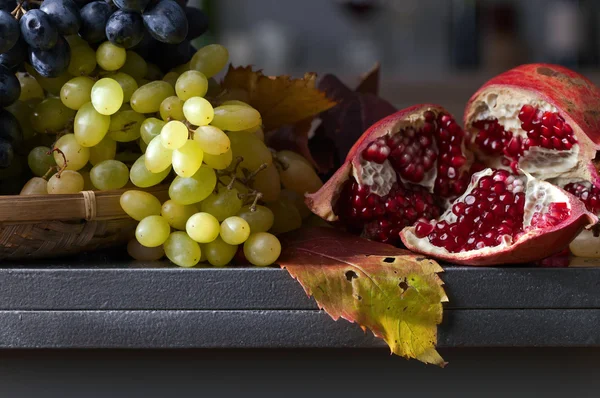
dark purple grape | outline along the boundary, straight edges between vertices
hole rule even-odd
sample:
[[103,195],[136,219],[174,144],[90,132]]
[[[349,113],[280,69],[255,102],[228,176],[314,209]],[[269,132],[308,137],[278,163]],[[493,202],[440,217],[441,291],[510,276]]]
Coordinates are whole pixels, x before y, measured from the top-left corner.
[[150,53],[149,61],[157,65],[162,70],[166,72],[171,69],[190,61],[190,60],[196,51],[188,40],[184,40],[183,42],[176,45],[158,42]]
[[29,49],[29,60],[32,67],[41,75],[45,77],[56,77],[63,73],[68,67],[70,60],[70,48],[66,40],[61,36],[60,36],[54,48],[47,50]]
[[90,43],[97,43],[106,40],[105,27],[107,22],[113,11],[111,5],[103,1],[93,1],[82,8],[80,12],[82,23],[79,35],[85,40]]
[[150,1],[151,0],[113,0],[113,3],[120,9],[126,11],[134,11],[140,13],[144,11]]
[[27,44],[20,38],[15,45],[8,51],[6,53],[0,54],[0,65],[5,67],[14,72],[23,64],[27,57]]
[[0,107],[4,107],[8,106],[17,101],[21,93],[21,89],[19,81],[16,77],[14,73],[4,66],[0,66]]
[[4,11],[9,12],[9,13],[15,9],[16,5],[16,0],[0,0],[0,10]]
[[80,8],[84,7],[87,4],[91,2],[91,0],[74,0],[74,1],[78,6]]
[[20,34],[20,29],[19,24],[15,18],[8,12],[0,10],[0,54],[9,51],[17,42],[19,38]]
[[144,24],[152,36],[157,40],[165,43],[174,44],[180,43],[186,38],[188,31],[188,22],[184,10],[173,0],[161,0],[155,5],[144,12],[143,16]]
[[23,135],[22,130],[18,121],[14,115],[8,111],[0,108],[0,139],[10,142],[14,149],[18,149],[23,143],[24,139]]
[[128,49],[135,46],[141,42],[144,36],[145,30],[141,14],[131,11],[124,11],[120,10],[113,13],[108,20],[105,31],[107,38],[114,44]]
[[34,9],[27,12],[22,17],[20,21],[21,35],[30,47],[41,50],[49,50],[57,43],[58,37],[58,31],[48,15],[39,9]]
[[189,23],[189,29],[187,37],[188,40],[192,40],[204,34],[208,30],[209,26],[209,20],[206,14],[201,10],[197,8],[193,7],[186,7],[185,12],[187,19]]
[[81,23],[81,19],[78,6],[71,0],[45,0],[39,8],[49,16],[51,20],[57,28],[59,33],[64,36],[77,34],[80,28]]
[[0,138],[0,168],[8,168],[11,164],[14,157],[14,151],[12,145],[7,141]]

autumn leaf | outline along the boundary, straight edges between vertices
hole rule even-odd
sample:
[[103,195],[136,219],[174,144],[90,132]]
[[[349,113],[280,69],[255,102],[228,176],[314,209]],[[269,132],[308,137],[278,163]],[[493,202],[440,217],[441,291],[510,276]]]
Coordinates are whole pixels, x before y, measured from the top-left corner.
[[370,329],[376,336],[385,340],[393,353],[408,358],[415,358],[423,362],[444,366],[445,362],[434,348],[437,342],[437,326],[442,320],[442,302],[449,301],[442,287],[443,283],[437,274],[444,271],[436,262],[392,246],[367,240],[333,228],[304,228],[281,236],[284,250],[278,262],[284,268],[301,284],[308,295],[314,297],[320,307],[336,321],[340,318],[357,323],[363,330]]
[[260,70],[254,71],[250,66],[242,67],[230,67],[222,83],[222,87],[227,90],[243,90],[248,93],[250,105],[259,111],[262,117],[264,126],[266,131],[287,125],[291,125],[320,113],[334,106],[336,102],[330,99],[316,87],[316,73],[306,73],[302,79],[295,79],[288,76],[265,76]]
[[362,75],[359,83],[355,90],[356,92],[360,93],[377,95],[379,94],[380,72],[380,64],[376,63],[368,72]]

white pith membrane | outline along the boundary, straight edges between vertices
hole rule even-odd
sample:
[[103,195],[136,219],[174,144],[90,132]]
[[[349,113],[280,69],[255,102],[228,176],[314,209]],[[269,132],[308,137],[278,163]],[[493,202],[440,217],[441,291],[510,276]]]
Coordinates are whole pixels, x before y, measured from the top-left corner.
[[[517,117],[523,105],[530,105],[544,112],[548,111],[554,113],[558,111],[556,107],[544,101],[517,90],[496,90],[483,93],[473,104],[474,111],[470,117],[471,123],[476,121],[497,119],[499,124],[503,126],[505,130],[523,139],[527,139],[527,132],[521,128],[521,120]],[[519,160],[519,168],[537,178],[552,181],[559,176],[563,185],[581,177],[576,177],[579,171],[587,167],[579,160],[580,144],[573,144],[571,150],[557,150],[540,147],[533,147],[524,151]],[[502,164],[502,156],[484,154],[474,143],[472,147],[480,159],[484,161],[486,166],[510,171],[510,167]],[[478,129],[468,125],[468,130],[471,135],[471,143],[474,142]],[[576,126],[570,126],[575,130]]]
[[[387,158],[381,165],[373,161],[368,161],[363,158],[362,153],[359,154],[359,164],[352,168],[352,175],[360,185],[368,186],[371,192],[383,197],[389,193],[393,185],[399,179],[405,185],[419,185],[425,187],[429,192],[433,193],[438,170],[439,153],[436,140],[433,133],[432,138],[431,148],[438,156],[432,168],[424,174],[423,179],[419,182],[415,182],[407,180],[397,173]],[[400,120],[377,136],[372,138],[373,143],[377,138],[387,136],[385,135],[395,136],[407,128],[412,128],[417,131],[420,131],[425,123],[423,115],[426,111],[431,111],[435,113],[436,117],[441,113],[439,109],[433,108],[422,108],[417,112],[410,114],[405,119]],[[463,153],[467,160],[466,164],[470,164],[470,159],[465,148],[465,143],[463,139],[461,147]],[[464,167],[457,168],[457,174],[460,175]]]
[[[514,176],[516,180],[522,181],[526,196],[524,208],[523,223],[523,231],[527,232],[536,228],[530,226],[533,214],[538,213],[545,214],[548,210],[549,205],[554,202],[562,202],[566,203],[570,212],[571,206],[567,197],[561,190],[549,183],[544,181],[538,180],[526,172],[524,176]],[[404,237],[410,244],[416,246],[430,254],[435,255],[442,255],[461,256],[467,253],[471,253],[476,252],[482,255],[495,252],[500,251],[512,245],[523,238],[521,237],[514,241],[512,235],[505,235],[501,236],[501,242],[497,245],[461,252],[450,252],[446,248],[434,245],[429,241],[429,237],[418,238],[414,232],[414,226],[405,231]],[[485,176],[492,176],[493,170],[488,168],[477,173],[473,174],[469,186],[463,195],[456,199],[453,203],[464,202],[464,198],[472,192],[478,185],[480,179]],[[452,205],[435,221],[437,222],[446,221],[448,224],[456,222],[457,217],[452,211]],[[513,193],[520,192],[512,190]]]

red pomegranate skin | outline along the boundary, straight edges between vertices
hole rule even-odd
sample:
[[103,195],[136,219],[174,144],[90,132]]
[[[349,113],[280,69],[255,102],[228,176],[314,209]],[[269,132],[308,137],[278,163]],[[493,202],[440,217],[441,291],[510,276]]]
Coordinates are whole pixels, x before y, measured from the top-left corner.
[[351,148],[349,151],[345,162],[323,186],[320,190],[312,194],[305,195],[305,202],[311,211],[327,221],[336,221],[338,217],[334,214],[333,207],[334,202],[337,198],[337,195],[342,188],[344,182],[351,176],[352,166],[359,167],[360,159],[360,155],[365,148],[377,138],[385,135],[390,132],[397,122],[401,120],[406,119],[409,115],[417,113],[421,114],[430,109],[446,112],[443,108],[438,105],[430,104],[419,104],[404,109],[380,120],[367,129]]
[[[503,89],[510,88],[527,91],[548,103],[553,105],[558,109],[558,113],[572,126],[577,136],[579,130],[587,136],[596,150],[600,150],[600,89],[584,76],[567,68],[557,65],[539,63],[541,64],[528,64],[520,66],[498,75],[485,83],[471,98],[466,106],[463,120],[465,127],[468,126],[468,117],[472,110],[472,105],[483,91],[494,88]],[[590,174],[594,177],[592,182],[597,186],[600,182],[600,177],[597,172],[599,168],[590,163]],[[585,145],[585,141],[580,139],[580,144]]]

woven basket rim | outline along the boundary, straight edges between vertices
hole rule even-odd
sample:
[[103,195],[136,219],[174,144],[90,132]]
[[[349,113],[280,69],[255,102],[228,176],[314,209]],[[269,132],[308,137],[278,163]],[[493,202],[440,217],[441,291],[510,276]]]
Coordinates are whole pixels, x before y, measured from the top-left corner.
[[127,218],[128,216],[120,206],[120,198],[123,193],[130,190],[138,190],[152,193],[165,199],[168,194],[168,185],[159,185],[154,187],[144,188],[133,187],[107,191],[84,191],[74,194],[28,195],[10,195],[0,196],[0,223],[4,224],[51,221],[100,220]]

